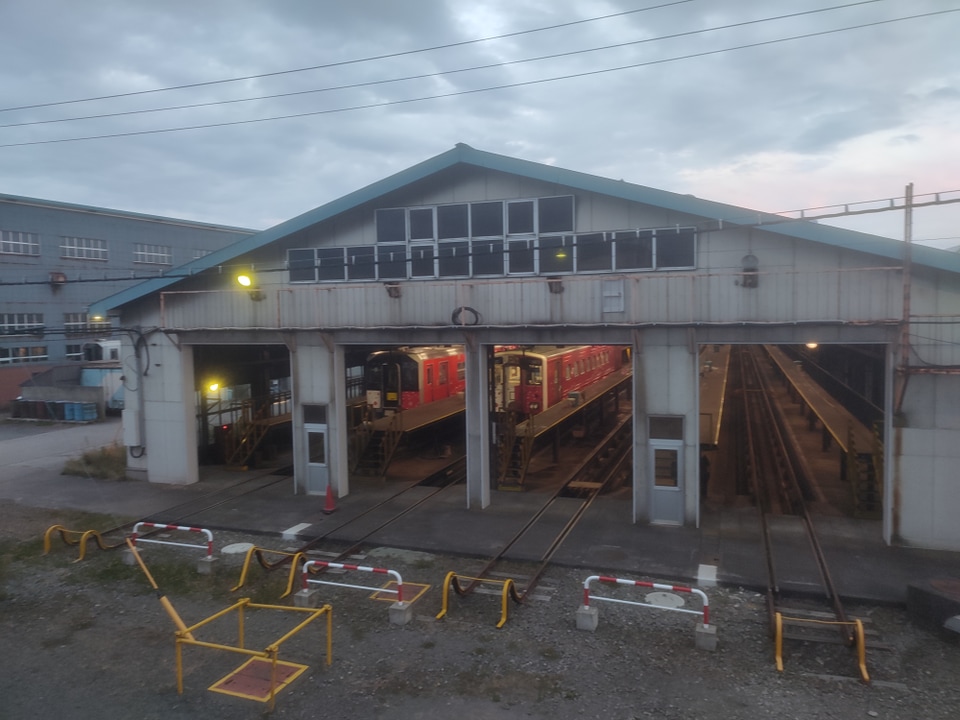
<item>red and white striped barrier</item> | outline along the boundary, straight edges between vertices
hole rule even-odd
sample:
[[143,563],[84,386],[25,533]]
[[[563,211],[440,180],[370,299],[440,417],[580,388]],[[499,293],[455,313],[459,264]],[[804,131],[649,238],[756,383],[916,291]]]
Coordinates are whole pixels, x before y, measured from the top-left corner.
[[[206,549],[206,554],[208,558],[212,558],[213,554],[213,537],[212,532],[204,528],[164,524],[149,522],[137,522],[134,527],[131,535],[131,539],[134,544],[141,543],[150,543],[202,549]],[[206,545],[199,545],[148,538],[137,537],[141,528],[152,528],[158,530],[176,530],[204,534],[207,539]]]
[[[303,564],[302,573],[302,589],[306,591],[311,583],[365,590],[370,590],[397,595],[397,603],[403,603],[403,583],[401,575],[397,572],[389,569],[321,561],[309,561]],[[308,576],[312,567],[321,567],[335,569],[340,569],[390,575],[396,580],[397,586],[396,590],[349,584],[345,583],[312,579]]]
[[[706,594],[701,589],[682,586],[676,586],[643,581],[624,579],[607,576],[593,575],[584,580],[583,607],[589,607],[591,596],[595,601],[600,601],[647,607],[702,616],[702,623],[705,628],[709,628],[709,602]],[[644,587],[672,592],[696,594],[701,597],[703,609],[699,611],[680,608],[667,607],[644,602],[631,601],[594,595],[590,596],[590,584],[594,581],[615,584]]]

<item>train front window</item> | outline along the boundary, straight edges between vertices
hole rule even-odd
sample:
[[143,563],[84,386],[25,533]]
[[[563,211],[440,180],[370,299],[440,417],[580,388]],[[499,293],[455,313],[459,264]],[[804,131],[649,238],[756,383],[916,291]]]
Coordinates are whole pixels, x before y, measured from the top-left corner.
[[542,365],[537,362],[530,362],[527,368],[527,385],[542,385]]

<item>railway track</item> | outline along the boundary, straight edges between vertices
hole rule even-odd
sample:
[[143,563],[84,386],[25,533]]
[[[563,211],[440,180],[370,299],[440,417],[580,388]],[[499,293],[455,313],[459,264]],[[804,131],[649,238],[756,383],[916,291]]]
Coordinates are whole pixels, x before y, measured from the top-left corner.
[[[467,596],[475,591],[495,575],[505,561],[518,560],[535,563],[533,571],[522,578],[525,584],[521,591],[514,582],[509,584],[510,597],[516,602],[521,604],[530,598],[555,554],[594,501],[614,478],[630,469],[632,433],[631,417],[626,417],[618,421],[616,425],[567,476],[517,533],[504,544],[470,580],[466,585],[456,582],[451,585],[458,595]],[[518,552],[523,545],[522,553]]]
[[[861,652],[861,676],[868,681],[862,654],[864,643],[862,623],[849,617],[833,580],[827,559],[819,540],[805,497],[809,479],[805,477],[780,409],[773,401],[762,348],[743,348],[737,352],[743,388],[743,406],[748,482],[757,507],[767,578],[767,611],[771,634],[777,641],[778,667],[782,667],[781,655],[783,639],[856,645]],[[801,606],[795,601],[789,607],[781,589],[782,577],[788,573],[809,577],[813,573],[818,577],[819,593],[811,595],[828,608],[826,613]],[[801,558],[796,542],[787,542],[786,536],[796,536],[797,524],[807,540],[808,554]]]

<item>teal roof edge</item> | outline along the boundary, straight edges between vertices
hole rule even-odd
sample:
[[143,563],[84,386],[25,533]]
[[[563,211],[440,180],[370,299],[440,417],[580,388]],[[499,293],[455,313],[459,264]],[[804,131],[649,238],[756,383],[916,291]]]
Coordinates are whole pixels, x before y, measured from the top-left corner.
[[[899,262],[903,261],[904,243],[899,240],[821,224],[807,220],[792,220],[781,216],[630,183],[475,149],[460,142],[454,148],[228,246],[170,271],[169,275],[150,279],[91,304],[90,315],[104,316],[111,310],[166,288],[182,279],[220,265],[300,230],[349,210],[456,165],[463,164],[526,177],[575,189],[606,195],[733,225],[748,225],[768,232],[878,256]],[[911,246],[912,262],[950,272],[960,273],[960,254],[916,245]]]

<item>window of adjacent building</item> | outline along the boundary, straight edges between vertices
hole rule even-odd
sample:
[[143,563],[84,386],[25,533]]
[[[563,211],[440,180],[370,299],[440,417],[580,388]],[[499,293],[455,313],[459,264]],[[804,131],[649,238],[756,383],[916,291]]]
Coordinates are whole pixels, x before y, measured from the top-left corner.
[[316,262],[318,278],[322,281],[327,281],[344,280],[346,277],[346,264],[344,248],[318,248],[316,251]]
[[573,236],[563,236],[541,237],[539,242],[540,252],[540,273],[568,273],[573,271],[574,259]]
[[508,261],[510,274],[529,274],[536,272],[535,261],[535,250],[536,242],[532,239],[524,239],[522,240],[511,240],[508,245]]
[[468,238],[470,234],[469,225],[469,209],[467,204],[437,206],[437,238],[442,240]]
[[70,237],[63,237],[61,247],[61,257],[68,258],[95,260],[108,260],[108,254],[107,241],[100,239],[92,238]]
[[433,240],[435,236],[434,229],[434,208],[415,208],[409,210],[409,220],[410,228],[409,239],[412,241]]
[[473,276],[495,275],[504,275],[504,244],[502,240],[490,240],[488,241],[473,241],[472,246]]
[[680,228],[676,230],[656,230],[656,265],[658,269],[669,268],[695,268],[695,230],[691,228]]
[[0,348],[0,364],[12,364],[36,362],[42,362],[48,360],[47,350],[47,346],[25,346],[23,347]]
[[382,245],[377,247],[376,263],[377,267],[377,277],[381,279],[404,279],[407,275],[407,246],[405,245]]
[[67,344],[65,356],[68,361],[83,361],[83,346],[80,344]]
[[538,230],[540,234],[551,233],[568,233],[574,231],[573,196],[562,196],[558,197],[542,198],[538,200]]
[[137,243],[134,249],[134,254],[133,261],[138,263],[172,265],[172,250],[170,246],[157,245]]
[[439,242],[437,250],[438,258],[438,276],[443,277],[467,277],[470,273],[470,245],[468,241],[456,242]]
[[435,277],[434,254],[434,245],[415,245],[410,248],[410,271],[411,277]]
[[494,237],[503,235],[504,220],[503,215],[503,202],[492,202],[470,203],[471,237]]
[[376,248],[372,246],[347,247],[347,269],[348,279],[353,280],[375,279],[377,267],[376,262]]
[[397,243],[406,242],[407,238],[406,227],[406,211],[402,208],[395,208],[391,209],[378,209],[375,214],[376,230],[377,243]]
[[534,217],[534,203],[531,199],[524,201],[518,201],[508,202],[507,209],[507,232],[512,235],[523,234],[531,234],[535,232]]
[[36,334],[44,332],[44,317],[42,313],[0,313],[0,335],[15,335]]
[[590,233],[576,236],[576,253],[577,257],[576,266],[579,272],[612,270],[612,244],[605,233]]
[[69,336],[97,334],[110,329],[112,323],[108,320],[98,321],[91,321],[87,313],[83,312],[73,312],[71,313],[64,313],[63,317],[65,333]]
[[290,282],[316,282],[317,277],[317,273],[315,253],[314,249],[292,249],[288,251],[287,257]]
[[311,404],[303,404],[303,419],[304,423],[315,424],[327,424],[327,405]]
[[5,254],[36,256],[40,255],[40,247],[38,237],[35,233],[5,230],[0,230],[0,253]]
[[653,231],[620,231],[614,233],[614,248],[617,270],[648,270],[653,269]]
[[191,257],[195,260],[206,256],[212,253],[212,250],[202,249],[194,249]]

